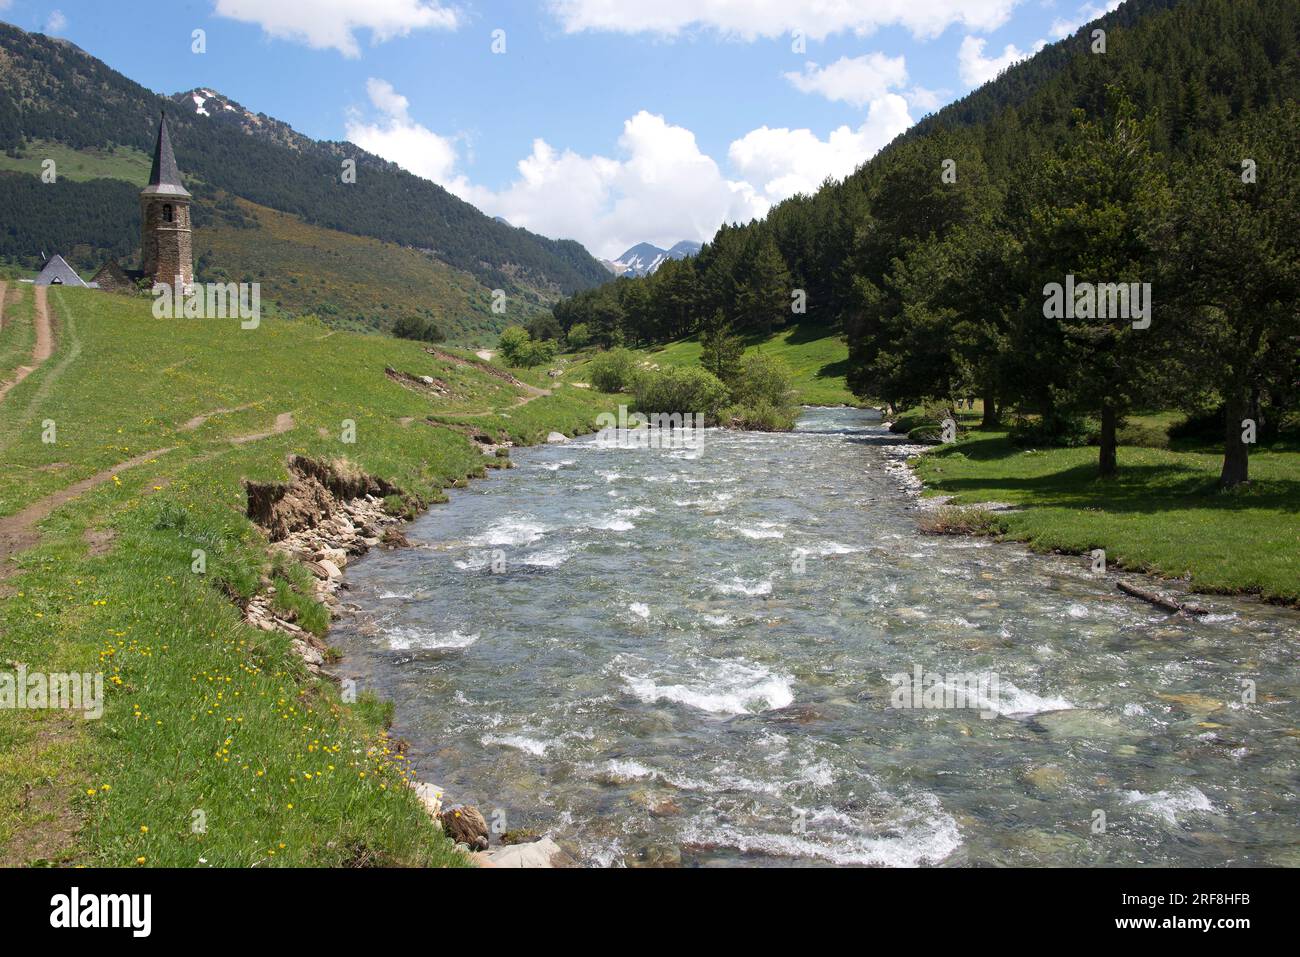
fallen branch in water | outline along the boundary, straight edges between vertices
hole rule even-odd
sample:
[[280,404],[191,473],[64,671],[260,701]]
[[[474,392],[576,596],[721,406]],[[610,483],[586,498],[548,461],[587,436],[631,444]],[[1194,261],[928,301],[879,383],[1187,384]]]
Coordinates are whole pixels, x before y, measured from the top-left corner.
[[1195,615],[1203,615],[1208,614],[1208,610],[1195,605],[1180,602],[1173,599],[1140,588],[1120,580],[1117,584],[1119,589],[1129,595],[1143,600],[1172,613],[1185,613]]

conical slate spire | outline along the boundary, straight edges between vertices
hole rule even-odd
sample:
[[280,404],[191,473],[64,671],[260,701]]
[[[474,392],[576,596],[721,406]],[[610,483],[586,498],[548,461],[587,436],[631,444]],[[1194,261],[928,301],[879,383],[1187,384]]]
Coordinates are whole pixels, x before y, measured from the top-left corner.
[[162,113],[153,159],[149,183],[143,192],[147,194],[189,196],[182,183],[169,136],[165,113]]

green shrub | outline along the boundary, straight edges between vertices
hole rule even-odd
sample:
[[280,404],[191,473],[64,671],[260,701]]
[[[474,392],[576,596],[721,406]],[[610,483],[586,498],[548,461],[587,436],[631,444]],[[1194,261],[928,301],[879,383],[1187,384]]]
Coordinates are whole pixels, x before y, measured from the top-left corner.
[[635,360],[631,351],[624,348],[616,348],[597,354],[587,366],[587,378],[591,385],[602,392],[615,393],[623,391],[631,387],[635,369]]
[[420,317],[407,315],[398,318],[392,327],[392,333],[396,338],[437,343],[444,341],[445,336],[439,327],[427,320]]
[[658,370],[648,370],[635,377],[634,392],[637,412],[648,414],[661,413],[700,414],[709,423],[718,422],[721,410],[728,402],[728,390],[720,380],[702,367],[668,367]]
[[723,419],[731,426],[759,431],[788,431],[792,429],[798,414],[798,407],[794,400],[790,369],[781,359],[760,352],[740,358],[730,390],[731,405]]
[[889,430],[896,434],[909,434],[924,426],[933,426],[937,431],[945,419],[956,418],[946,403],[931,401],[915,407],[902,410],[895,416]]
[[754,405],[764,402],[776,407],[793,406],[793,392],[791,382],[791,372],[785,362],[778,358],[762,352],[756,352],[741,358],[737,374],[731,389],[731,400],[737,405]]
[[1056,416],[1049,419],[1020,419],[1013,424],[1008,437],[1013,445],[1024,448],[1041,448],[1046,447],[1075,448],[1089,445],[1097,432],[1096,423],[1087,419],[1067,416]]
[[524,327],[508,327],[502,332],[498,344],[498,352],[508,366],[528,368],[547,363],[553,360],[557,352],[557,344],[552,340],[534,340]]
[[531,337],[525,328],[517,326],[513,326],[506,329],[501,333],[498,343],[498,351],[503,361],[509,366],[521,366],[531,346]]
[[[1117,440],[1120,445],[1127,446],[1164,449],[1169,447],[1170,436],[1167,428],[1138,422],[1127,423],[1117,431]],[[1096,444],[1100,443],[1100,435],[1098,431]]]
[[729,407],[721,418],[729,427],[753,431],[770,432],[791,431],[794,427],[798,414],[798,409],[793,406],[777,406],[765,401],[760,401],[744,406],[738,405]]
[[585,348],[591,344],[592,338],[588,325],[584,323],[577,323],[570,328],[565,338],[569,349],[573,351],[579,351]]

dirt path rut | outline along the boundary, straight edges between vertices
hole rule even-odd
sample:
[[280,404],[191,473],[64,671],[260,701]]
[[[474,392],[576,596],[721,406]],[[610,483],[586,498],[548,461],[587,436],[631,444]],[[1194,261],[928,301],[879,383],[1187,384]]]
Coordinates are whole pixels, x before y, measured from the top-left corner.
[[[47,288],[40,286],[34,286],[36,339],[31,363],[18,368],[13,379],[0,385],[0,402],[6,397],[9,391],[23,381],[52,355],[54,347],[54,336],[47,303]],[[2,310],[5,291],[5,283],[0,283],[0,310]]]

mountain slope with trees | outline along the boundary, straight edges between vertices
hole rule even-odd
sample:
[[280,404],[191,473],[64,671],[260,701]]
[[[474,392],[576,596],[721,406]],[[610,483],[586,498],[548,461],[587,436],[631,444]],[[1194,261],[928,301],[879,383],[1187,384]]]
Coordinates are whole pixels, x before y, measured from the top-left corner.
[[[1255,423],[1254,441],[1269,441],[1290,424],[1300,391],[1300,211],[1300,107],[1300,6],[1292,0],[1132,0],[922,122],[845,180],[780,204],[761,222],[724,226],[696,258],[668,265],[646,279],[615,281],[560,303],[553,312],[563,328],[582,323],[601,343],[641,345],[702,333],[756,334],[805,320],[842,329],[849,343],[849,386],[896,408],[980,396],[987,427],[1006,422],[1028,444],[1096,443],[1102,476],[1115,474],[1117,435],[1131,409],[1177,408],[1198,419],[1213,418],[1224,456],[1221,484],[1235,486],[1248,478],[1243,422]],[[1151,290],[1151,315],[1137,320],[1070,308],[1050,317],[1044,309],[1046,288],[1078,281],[1079,288],[1117,297],[1122,283]]]
[[[296,216],[309,224],[420,250],[471,275],[486,288],[553,299],[594,286],[608,278],[607,270],[576,241],[548,239],[491,218],[441,188],[349,143],[312,141],[285,124],[210,92],[204,115],[197,110],[193,92],[159,97],[70,43],[0,23],[0,151],[15,159],[34,141],[55,143],[81,152],[129,148],[149,154],[161,111],[167,110],[178,161],[201,201],[213,205],[238,198]],[[101,255],[126,256],[138,245],[138,210],[134,195],[119,183],[95,179],[55,197],[30,175],[0,172],[0,222],[20,225],[15,233],[0,232],[0,256],[33,265],[42,248],[69,248],[73,242],[85,245],[87,260]],[[355,182],[344,182],[344,162],[355,161]]]

